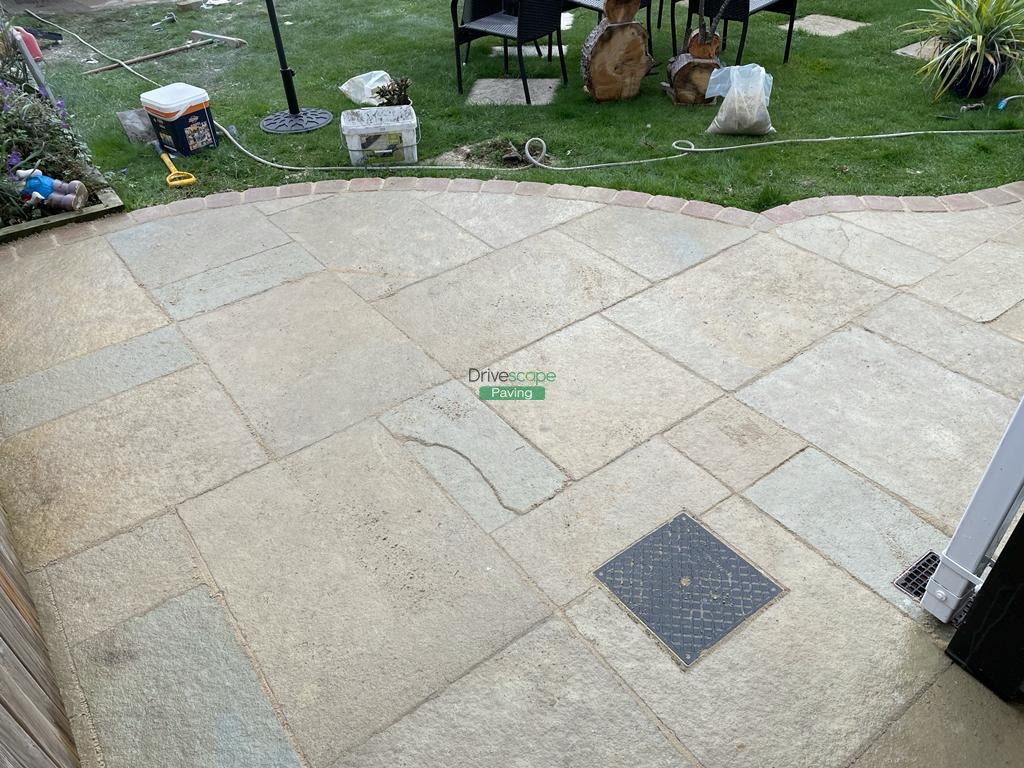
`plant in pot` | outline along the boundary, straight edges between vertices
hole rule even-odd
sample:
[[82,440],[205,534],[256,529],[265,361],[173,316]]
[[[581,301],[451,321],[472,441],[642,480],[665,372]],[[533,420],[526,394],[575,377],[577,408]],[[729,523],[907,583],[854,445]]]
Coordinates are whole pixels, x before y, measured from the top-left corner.
[[936,53],[919,71],[934,84],[936,100],[949,91],[961,98],[983,98],[998,79],[1012,68],[1019,68],[1024,57],[1024,0],[932,0],[931,7],[922,9],[925,18],[904,26],[915,34],[939,40]]
[[721,38],[717,31],[723,15],[732,0],[724,0],[719,7],[717,14],[710,20],[706,13],[706,0],[700,0],[697,15],[698,26],[696,30],[686,30],[687,52],[672,57],[668,63],[668,82],[662,85],[677,105],[711,104],[715,100],[706,98],[706,92],[711,73],[723,65],[718,57],[721,47]]
[[400,78],[374,89],[373,94],[379,99],[379,105],[342,112],[341,129],[347,145],[352,165],[364,165],[378,163],[417,163],[418,121],[409,96],[410,79]]

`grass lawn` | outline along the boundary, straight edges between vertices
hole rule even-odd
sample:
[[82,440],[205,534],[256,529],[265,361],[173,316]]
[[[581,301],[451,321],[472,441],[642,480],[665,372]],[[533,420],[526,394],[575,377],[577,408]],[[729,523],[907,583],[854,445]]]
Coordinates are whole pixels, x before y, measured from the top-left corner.
[[[302,105],[328,108],[336,114],[333,125],[312,134],[284,137],[263,134],[257,124],[263,115],[285,107],[265,6],[261,0],[245,1],[179,15],[179,23],[151,29],[172,3],[55,19],[113,55],[125,58],[181,44],[191,28],[246,38],[250,47],[238,50],[214,45],[137,66],[141,72],[161,82],[185,81],[208,89],[218,122],[236,127],[239,140],[258,154],[289,165],[343,165],[349,162],[339,136],[338,113],[353,106],[336,88],[351,75],[378,68],[413,80],[413,98],[422,129],[420,162],[459,146],[501,136],[520,146],[529,136],[542,136],[562,166],[669,155],[671,141],[687,137],[702,147],[758,140],[705,135],[716,107],[675,107],[660,88],[671,46],[668,24],[654,32],[656,66],[635,101],[595,105],[582,90],[578,49],[597,19],[595,14],[577,9],[573,29],[566,34],[570,85],[559,90],[554,104],[542,107],[468,106],[456,91],[449,8],[443,0],[403,0],[367,6],[330,0],[279,0],[283,29]],[[987,98],[987,108],[950,121],[939,116],[957,114],[960,103],[951,98],[934,103],[927,85],[914,75],[919,62],[894,55],[892,51],[915,40],[900,29],[923,0],[800,0],[800,14],[827,13],[872,25],[833,39],[796,33],[791,63],[783,66],[783,16],[758,14],[751,26],[744,60],[763,64],[776,80],[770,109],[778,138],[857,134],[927,129],[1024,128],[1024,102],[1014,102],[1002,113],[994,109],[999,98],[1024,91],[1017,78],[1007,75]],[[1022,178],[1022,136],[913,139],[772,148],[600,171],[550,172],[534,169],[498,174],[512,178],[633,189],[760,210],[795,199],[828,194],[943,194],[987,187]],[[48,57],[51,85],[64,97],[99,164],[129,207],[135,208],[193,195],[344,175],[283,172],[254,164],[225,142],[218,150],[182,160],[179,165],[200,177],[192,191],[171,190],[163,183],[164,169],[149,147],[129,144],[113,113],[138,106],[138,94],[151,87],[124,71],[82,76],[90,51],[69,39]],[[476,78],[501,76],[501,59],[488,56],[492,40],[477,41],[465,75],[467,92]],[[553,63],[528,58],[526,68],[532,77],[559,77],[557,57]],[[730,64],[739,31],[735,29],[723,61]],[[492,177],[496,174],[465,171],[449,175]]]

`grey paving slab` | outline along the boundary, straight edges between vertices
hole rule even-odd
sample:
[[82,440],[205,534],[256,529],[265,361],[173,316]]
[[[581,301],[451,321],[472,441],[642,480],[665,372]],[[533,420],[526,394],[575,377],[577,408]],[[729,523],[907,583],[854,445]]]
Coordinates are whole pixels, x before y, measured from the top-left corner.
[[18,551],[27,568],[37,566],[105,539],[136,524],[175,503],[203,491],[263,462],[266,458],[219,387],[203,367],[193,366],[17,435],[0,444],[0,500],[7,512]]
[[395,438],[374,422],[367,422],[306,449],[284,461],[253,472],[182,506],[180,512],[279,700],[297,740],[314,768],[326,765],[512,641],[549,613],[551,607],[521,576],[493,542],[463,511],[452,504]]
[[785,240],[812,252],[893,286],[904,286],[918,282],[943,266],[942,259],[886,237],[847,221],[830,216],[816,216],[789,223],[777,228],[775,232]]
[[938,38],[933,37],[925,40],[909,44],[894,51],[896,54],[907,57],[914,58],[926,61],[932,59],[938,51],[940,42]]
[[261,212],[268,216],[325,199],[329,196],[325,194],[317,194],[275,199],[255,202],[253,205]]
[[919,626],[827,562],[746,503],[734,497],[704,516],[714,533],[790,590],[738,628],[686,672],[600,588],[570,607],[566,613],[584,635],[706,768],[761,768],[769,764],[791,768],[829,768],[848,764],[867,740],[912,701],[946,664],[941,650]]
[[[547,45],[541,45],[540,52],[530,44],[523,47],[523,55],[527,58],[547,58],[549,49]],[[492,46],[489,55],[492,57],[500,57],[504,55],[503,46]],[[573,49],[572,45],[562,44],[563,52],[567,57]],[[551,48],[552,56],[557,58],[558,54],[558,48],[557,44],[553,44]],[[514,60],[516,53],[514,45],[509,50],[510,60]],[[571,27],[571,22],[567,28],[563,26],[563,30]],[[566,14],[571,18],[572,14]]]
[[1011,400],[942,367],[916,353],[860,329],[836,333],[787,364],[739,393],[738,398],[932,515],[948,534],[958,521],[999,440],[1015,405]]
[[[865,23],[828,15],[818,14],[810,14],[797,20],[794,25],[794,29],[816,36],[831,37],[836,37],[870,25]],[[788,29],[788,25],[781,25],[780,29]]]
[[404,445],[422,466],[442,485],[444,489],[484,530],[493,531],[516,517],[517,513],[500,502],[493,488],[476,468],[460,454],[446,447],[425,445],[408,440]]
[[23,246],[26,257],[0,263],[0,382],[7,382],[78,356],[144,333],[167,323],[166,318],[137,285],[103,239],[92,238],[52,250],[30,251]]
[[478,768],[498,762],[508,765],[569,768],[634,765],[650,768],[682,768],[693,764],[677,752],[626,691],[561,618],[554,618],[537,628],[372,739],[344,756],[333,768]]
[[677,273],[753,235],[754,231],[718,222],[652,210],[638,210],[621,206],[608,206],[564,224],[559,229],[630,268],[651,280],[660,280]]
[[546,399],[527,402],[491,401],[491,406],[510,424],[576,479],[598,468],[714,399],[720,392],[598,315],[553,334],[493,365],[494,370],[555,372],[557,378],[546,386]]
[[1004,313],[991,323],[991,327],[1019,341],[1024,341],[1024,303],[1021,303]]
[[196,587],[201,577],[187,533],[176,515],[170,514],[145,522],[137,528],[47,567],[53,593],[69,642],[75,644],[111,628],[132,616],[141,614],[170,598]]
[[175,327],[165,326],[151,332],[72,359],[6,384],[0,384],[0,438],[40,424],[195,363],[196,359]]
[[[1021,223],[992,236],[990,240],[998,242],[1024,247],[1024,220]],[[1017,209],[1018,216],[1024,212],[1019,206],[1011,206]]]
[[1015,223],[1013,214],[995,207],[970,211],[934,213],[920,212],[859,211],[836,214],[838,218],[848,221],[902,243],[947,260],[959,257],[996,235],[1005,231]]
[[323,269],[322,265],[299,245],[289,243],[209,270],[153,290],[153,296],[175,320],[184,320],[195,315],[256,294]]
[[387,297],[375,305],[447,368],[461,377],[472,367],[482,367],[508,353],[641,289],[647,282],[605,257],[559,232],[538,235]]
[[667,432],[665,438],[674,446],[736,491],[742,489],[780,465],[805,445],[803,440],[764,416],[730,397],[724,397]]
[[[396,436],[415,440],[424,445],[448,448],[479,473],[487,482],[500,504],[520,514],[556,493],[566,481],[565,475],[458,381],[450,381],[406,402],[381,417],[382,423]],[[435,476],[443,487],[448,487],[445,476]]]
[[788,359],[799,350],[889,296],[889,289],[770,235],[759,235],[609,310],[606,315],[689,367],[728,389],[736,388],[757,374]]
[[908,507],[813,448],[808,448],[747,490],[744,495],[786,527],[910,616],[929,625],[939,626],[919,605],[892,585],[894,579],[929,550],[943,551],[949,538],[916,516]]
[[[466,99],[467,105],[519,105],[526,106],[525,94],[520,80],[511,78],[480,78],[474,82]],[[563,83],[557,78],[530,78],[529,83],[532,106],[540,106],[552,103],[558,89]]]
[[443,193],[430,198],[429,205],[495,248],[503,247],[601,207],[598,203],[492,193],[483,194]]
[[391,406],[447,378],[445,372],[333,274],[323,272],[191,319],[181,326],[274,452],[282,456]]
[[899,294],[864,317],[860,322],[865,327],[936,360],[948,368],[985,383],[1008,397],[1019,399],[1024,392],[1024,344],[960,316],[906,294]]
[[505,550],[520,563],[538,585],[557,603],[566,604],[594,585],[593,570],[620,551],[681,512],[697,516],[727,496],[728,490],[707,473],[676,451],[661,438],[654,438],[580,481],[553,499],[496,531],[495,537]]
[[300,764],[226,618],[223,608],[200,587],[76,646],[74,654],[108,768],[179,768],[183,765],[204,765],[219,768],[297,768]]
[[1012,244],[985,243],[938,271],[914,288],[914,292],[979,322],[993,320],[1024,299],[1024,262],[1021,258],[1021,248]]
[[141,283],[151,288],[164,285],[289,242],[289,237],[269,222],[255,207],[242,205],[201,211],[151,221],[111,234],[106,237]]
[[421,192],[372,192],[339,194],[279,214],[270,219],[294,238],[325,264],[336,271],[357,293],[368,299],[379,298],[411,283],[465,263],[493,249],[426,204],[430,194]]

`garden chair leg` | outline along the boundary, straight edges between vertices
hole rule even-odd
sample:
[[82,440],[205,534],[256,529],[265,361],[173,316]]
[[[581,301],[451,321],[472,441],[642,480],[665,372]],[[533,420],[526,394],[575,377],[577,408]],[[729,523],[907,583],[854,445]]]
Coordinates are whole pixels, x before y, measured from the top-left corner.
[[723,22],[721,50],[726,50],[727,46],[728,27],[729,23],[728,19],[724,19]]
[[792,40],[793,36],[796,10],[795,3],[790,16],[785,52],[784,57],[784,63],[788,63],[790,55]]
[[466,43],[466,49],[464,61],[464,64],[468,64],[470,59],[470,53],[472,41]]
[[566,64],[564,54],[564,50],[562,42],[561,29],[557,30],[557,41],[561,70],[564,85],[568,85],[568,77]]
[[653,57],[653,40],[652,17],[652,8],[653,0],[649,1],[646,10],[646,25],[648,41],[648,52]]
[[736,65],[739,66],[741,62],[745,44],[748,28],[748,22],[744,22],[743,25],[736,60]]
[[525,99],[527,105],[532,105],[527,78],[525,70],[524,60],[521,42],[517,42],[517,54],[521,80],[523,84]]
[[657,28],[660,29],[662,28],[663,8],[664,4],[664,0],[659,0],[658,14],[657,21]]
[[458,37],[456,34],[455,39],[455,56],[457,71],[457,86],[459,95],[463,93],[462,64],[462,57]]
[[538,58],[542,58],[543,56],[540,46],[539,42],[538,40],[534,40],[534,45]]
[[552,61],[553,49],[552,43],[553,37],[549,32],[548,41],[548,60],[549,64]]
[[508,78],[509,72],[509,60],[508,41],[503,39],[503,54],[504,76]]

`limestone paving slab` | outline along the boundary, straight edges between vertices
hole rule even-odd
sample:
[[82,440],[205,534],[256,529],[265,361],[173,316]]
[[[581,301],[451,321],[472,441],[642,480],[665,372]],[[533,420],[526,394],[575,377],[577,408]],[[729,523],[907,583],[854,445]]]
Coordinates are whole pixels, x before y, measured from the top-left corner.
[[927,61],[933,58],[939,49],[940,42],[938,38],[933,37],[925,40],[909,44],[894,51],[898,55]]
[[1019,399],[1024,392],[1024,344],[960,316],[906,294],[899,294],[875,309],[861,320],[861,325],[936,360],[946,367],[987,384],[996,390],[1014,399]]
[[194,589],[77,646],[74,653],[107,768],[133,768],[144,765],[154,768],[178,768],[183,765],[202,765],[229,768],[299,768],[300,764],[224,614],[224,609],[202,588]]
[[[526,106],[525,95],[521,81],[517,78],[480,78],[475,81],[465,102],[470,105],[517,105]],[[552,103],[559,87],[562,83],[558,78],[530,78],[529,83],[532,106],[540,106]]]
[[1006,230],[1016,222],[1013,215],[1005,210],[996,208],[987,208],[978,210],[955,212],[910,212],[860,211],[834,214],[839,218],[853,223],[904,244],[946,260],[955,259],[980,245],[990,238]]
[[452,504],[395,438],[374,422],[365,422],[276,463],[246,475],[183,505],[179,510],[278,699],[298,743],[314,768],[325,766],[512,641],[550,612],[549,604],[520,576],[511,562],[465,512]]
[[905,348],[897,346],[861,329],[838,332],[738,394],[739,399],[794,431],[812,443],[928,513],[948,534],[959,520],[1014,410],[1014,402]]
[[989,325],[991,327],[1019,341],[1024,342],[1024,302],[1005,312]]
[[591,472],[714,399],[719,391],[598,315],[557,332],[495,364],[493,370],[554,372],[557,378],[546,386],[546,399],[527,402],[491,401],[490,406],[519,432],[576,479]]
[[698,373],[728,389],[736,388],[762,371],[784,361],[797,351],[888,297],[890,289],[769,235],[759,235],[606,311],[607,316]]
[[364,298],[375,299],[393,292],[403,286],[465,263],[493,249],[426,204],[430,194],[421,192],[373,192],[335,195],[273,216],[271,220],[330,268],[336,270],[343,280]]
[[547,232],[495,252],[466,265],[410,287],[376,303],[376,307],[453,373],[464,376],[470,367],[481,368],[504,355],[570,323],[591,314],[644,287],[646,281],[593,250],[558,232]]
[[263,453],[209,373],[200,366],[193,366],[17,435],[0,444],[0,501],[7,512],[18,551],[27,568],[40,565],[109,537],[182,500],[225,481],[266,461]]
[[273,451],[282,456],[387,408],[447,378],[442,369],[333,274],[322,272],[189,320],[181,326]]
[[166,324],[166,318],[138,286],[103,239],[91,238],[53,250],[32,250],[22,245],[27,257],[0,262],[0,383],[7,382],[81,355],[144,333]]
[[781,464],[806,445],[803,440],[764,416],[731,397],[723,397],[689,418],[665,434],[667,441],[736,491],[746,487]]
[[911,702],[948,662],[923,629],[827,562],[745,502],[733,497],[703,517],[714,533],[789,591],[750,619],[686,672],[600,588],[568,608],[568,616],[624,679],[706,768],[761,768],[769,764],[797,768],[830,768],[846,765],[868,739]]
[[[500,504],[519,514],[555,494],[565,482],[565,475],[465,387],[457,381],[450,381],[409,400],[381,417],[381,421],[395,436],[413,439],[427,446],[437,446],[449,449],[475,470],[487,481]],[[447,488],[445,477],[434,477]]]
[[[836,37],[869,25],[865,23],[828,15],[816,14],[810,14],[797,20],[794,24],[794,29],[816,36]],[[788,29],[788,24],[780,25],[780,29]]]
[[612,675],[561,618],[553,617],[393,725],[343,757],[333,768],[476,768],[510,760],[512,765],[569,768],[634,765],[650,768],[684,768],[693,764],[677,752]]
[[658,280],[668,277],[752,236],[751,230],[713,221],[651,210],[634,210],[620,206],[609,206],[562,225],[559,229],[649,279]]
[[0,438],[40,424],[195,363],[195,357],[175,327],[165,326],[151,332],[72,359],[6,384],[0,384]]
[[175,320],[185,320],[195,315],[256,294],[323,269],[322,265],[300,246],[290,243],[206,271],[153,290],[153,296]]
[[895,588],[891,582],[929,550],[942,551],[948,542],[948,537],[919,518],[906,506],[813,448],[808,448],[745,491],[745,496],[774,518],[897,607],[917,620],[936,625],[918,603]]
[[984,244],[949,264],[914,288],[914,292],[979,322],[993,320],[1024,299],[1024,262],[1021,258],[1021,247],[1008,244],[992,242]]
[[325,194],[311,194],[277,199],[258,201],[253,204],[259,211],[268,216],[324,199],[329,196]]

